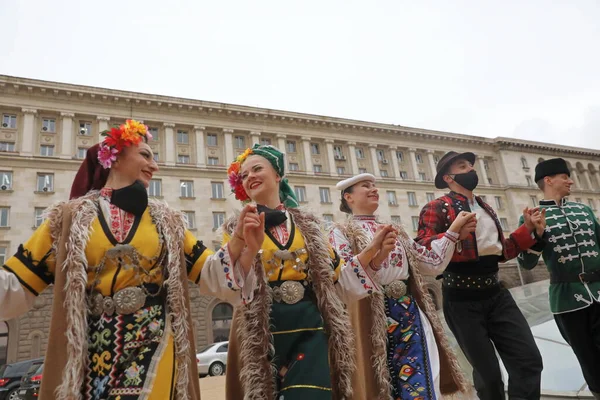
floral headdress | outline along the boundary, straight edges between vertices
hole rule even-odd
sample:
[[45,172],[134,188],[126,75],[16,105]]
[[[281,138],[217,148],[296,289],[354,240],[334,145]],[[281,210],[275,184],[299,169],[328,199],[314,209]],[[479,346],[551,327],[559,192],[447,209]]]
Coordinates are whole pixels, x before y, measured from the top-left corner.
[[242,185],[241,166],[250,155],[257,155],[267,159],[281,178],[279,185],[279,191],[280,199],[286,207],[298,207],[299,203],[295,196],[294,192],[289,185],[286,178],[284,178],[284,154],[274,147],[270,145],[265,145],[255,144],[252,148],[248,148],[233,161],[227,170],[228,178],[232,193],[234,193],[236,199],[245,203],[251,200]]
[[98,160],[104,169],[109,169],[124,147],[128,147],[132,145],[137,145],[142,141],[144,137],[148,140],[153,139],[147,126],[140,122],[133,120],[126,120],[126,122],[117,128],[115,127],[109,130],[104,131],[100,134],[105,138],[100,145],[98,153]]

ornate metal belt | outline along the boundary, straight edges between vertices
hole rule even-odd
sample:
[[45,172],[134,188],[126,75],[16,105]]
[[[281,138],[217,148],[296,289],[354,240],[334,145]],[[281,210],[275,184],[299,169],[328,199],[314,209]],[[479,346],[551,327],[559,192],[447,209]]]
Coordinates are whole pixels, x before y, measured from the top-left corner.
[[273,296],[273,300],[279,302],[283,302],[287,304],[296,304],[304,298],[305,292],[305,288],[300,281],[285,281],[279,286],[274,286],[272,290]]
[[388,297],[394,299],[398,299],[406,295],[408,291],[407,285],[404,281],[400,280],[396,280],[389,284],[384,286],[384,294]]
[[112,296],[104,296],[98,292],[93,292],[89,298],[89,308],[91,316],[99,317],[104,313],[109,316],[111,316],[115,313],[120,314],[132,314],[142,308],[146,301],[147,296],[142,288],[138,287],[128,287],[118,291]]

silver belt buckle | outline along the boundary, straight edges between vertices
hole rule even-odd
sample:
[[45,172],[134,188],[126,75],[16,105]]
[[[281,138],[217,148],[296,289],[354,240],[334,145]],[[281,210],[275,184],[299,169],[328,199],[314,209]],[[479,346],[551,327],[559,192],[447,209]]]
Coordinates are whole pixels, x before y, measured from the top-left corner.
[[98,292],[94,292],[90,297],[90,312],[93,316],[98,317],[104,313],[109,316],[112,316],[115,312],[124,315],[132,314],[142,308],[146,301],[146,295],[141,287],[129,287],[118,291],[112,296],[104,296]]
[[295,304],[299,302],[304,297],[305,289],[303,285],[298,281],[285,281],[279,286],[273,288],[273,299],[278,302],[283,302],[287,304]]
[[384,291],[386,296],[390,297],[388,298],[398,299],[406,295],[407,291],[407,285],[401,280],[396,280],[386,286]]

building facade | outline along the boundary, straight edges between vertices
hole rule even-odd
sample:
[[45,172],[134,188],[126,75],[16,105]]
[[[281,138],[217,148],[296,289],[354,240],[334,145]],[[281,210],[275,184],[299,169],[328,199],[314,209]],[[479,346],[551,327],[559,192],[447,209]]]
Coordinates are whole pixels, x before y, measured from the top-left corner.
[[[409,232],[416,232],[419,212],[425,203],[442,194],[433,184],[437,160],[448,150],[471,151],[479,155],[475,166],[480,176],[478,191],[496,209],[505,232],[514,230],[523,207],[536,206],[541,194],[533,181],[534,167],[539,160],[560,156],[568,161],[575,183],[572,198],[590,205],[595,211],[600,204],[600,151],[503,138],[487,138],[321,116],[35,80],[0,75],[0,263],[12,255],[42,221],[42,211],[51,204],[68,198],[71,183],[87,148],[101,140],[99,133],[130,118],[143,121],[150,128],[154,138],[150,143],[160,168],[149,188],[149,194],[187,213],[190,228],[208,247],[217,248],[220,244],[217,230],[223,221],[241,207],[229,192],[226,180],[226,167],[237,155],[254,143],[272,144],[287,154],[287,176],[300,201],[328,221],[340,221],[345,217],[339,210],[339,194],[335,189],[336,182],[354,174],[368,172],[377,175],[381,201],[379,215],[383,219],[402,223]],[[45,351],[50,318],[52,291],[48,289],[38,297],[32,310],[20,318],[0,323],[0,363],[40,356]],[[197,344],[202,345],[227,337],[232,311],[231,306],[211,297],[201,295],[194,287],[192,298]],[[545,268],[520,272],[515,263],[507,263],[501,269],[501,278],[508,287],[547,278]],[[439,305],[441,298],[439,283],[428,281],[430,292]]]

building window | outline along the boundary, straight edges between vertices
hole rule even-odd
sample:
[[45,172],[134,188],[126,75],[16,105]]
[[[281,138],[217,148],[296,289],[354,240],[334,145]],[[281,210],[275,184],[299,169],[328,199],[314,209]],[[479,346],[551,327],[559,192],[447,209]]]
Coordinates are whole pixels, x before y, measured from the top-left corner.
[[213,199],[223,199],[224,197],[224,184],[220,182],[211,182],[212,196]]
[[45,208],[36,207],[34,210],[34,227],[36,228],[40,226],[43,222],[44,221],[43,214]]
[[0,265],[4,265],[4,264],[6,260],[7,248],[8,247],[4,245],[0,245]]
[[9,227],[10,225],[10,220],[9,222],[10,214],[10,208],[8,207],[0,207],[0,227]]
[[295,194],[299,202],[306,202],[306,188],[303,186],[295,186],[294,188]]
[[335,169],[337,169],[337,173],[340,175],[344,175],[345,173],[345,167],[339,167],[339,166]]
[[479,196],[483,202],[487,203],[487,197],[484,195],[480,195],[482,196]]
[[388,204],[392,206],[394,206],[398,205],[396,194],[396,192],[394,191],[388,191],[386,192],[387,194]]
[[0,152],[15,152],[15,144],[12,142],[0,142]]
[[215,134],[207,134],[207,145],[213,147],[214,147],[218,146],[217,135]]
[[407,192],[408,196],[408,200],[409,206],[415,207],[418,206],[417,202],[416,193],[414,192]]
[[499,210],[503,209],[503,205],[502,198],[499,196],[495,196],[496,208]]
[[355,149],[355,153],[357,158],[360,159],[364,159],[365,157],[364,151],[363,148],[358,147],[356,148]]
[[178,130],[177,133],[177,143],[186,145],[189,144],[189,135],[187,131],[182,130]]
[[235,148],[240,149],[246,149],[245,138],[244,136],[235,136]]
[[426,193],[426,200],[428,203],[434,200],[435,198],[435,194],[430,192]]
[[425,181],[426,179],[426,174],[422,172],[419,172],[419,180],[421,181]]
[[342,146],[337,145],[333,147],[334,151],[334,158],[339,160],[343,160],[344,158],[343,153]]
[[484,169],[485,171],[489,171],[489,164],[488,160],[483,159],[485,160],[483,160]]
[[386,170],[380,170],[380,175],[383,177],[389,177],[388,171]]
[[503,231],[507,231],[509,230],[508,223],[506,218],[500,218],[500,224],[502,228]]
[[154,161],[158,163],[160,159],[159,154],[158,152],[154,152],[153,157]]
[[297,163],[289,163],[289,170],[292,171],[299,171],[299,164]]
[[320,149],[319,144],[315,143],[311,143],[311,154],[315,155],[319,155],[320,153]]
[[92,126],[91,122],[89,122],[81,121],[79,124],[79,135],[88,136],[90,136],[92,133]]
[[488,182],[491,186],[493,183],[493,182],[492,178],[489,178],[488,176]]
[[527,185],[529,186],[533,186],[533,182],[531,176],[527,175],[526,177]]
[[286,144],[286,148],[288,153],[296,153],[296,142],[294,141],[287,141]]
[[16,129],[17,122],[17,118],[16,115],[4,114],[3,116],[3,120],[2,127],[5,128]]
[[532,207],[537,207],[538,205],[538,201],[537,196],[530,196],[530,200],[531,200]]
[[525,168],[529,168],[528,165],[527,161],[525,157],[522,157],[521,160],[522,166],[525,170]]
[[381,149],[377,149],[376,151],[376,155],[377,159],[379,162],[383,162],[385,159],[385,154],[383,150]]
[[219,158],[217,157],[208,157],[208,165],[212,166],[216,166],[219,165]]
[[314,164],[313,167],[313,172],[317,173],[321,173],[323,172],[322,169],[322,165],[316,164]]
[[272,144],[271,139],[267,138],[263,138],[260,140],[260,144],[263,146],[268,146]]
[[8,324],[5,322],[0,322],[0,365],[2,365],[6,364],[7,360],[8,340]]
[[582,199],[580,198],[575,198],[575,202],[580,203],[582,203]]
[[217,230],[218,229],[224,224],[225,220],[225,213],[223,212],[213,212],[213,230]]
[[359,168],[359,174],[362,174],[367,173],[367,169],[365,168]]
[[0,189],[3,190],[12,190],[13,173],[10,171],[0,171]]
[[440,159],[440,156],[439,155],[435,155],[433,156],[434,164],[436,164],[437,165]]
[[589,198],[588,200],[588,204],[589,206],[592,210],[596,210],[595,203],[593,199]]
[[400,171],[400,177],[403,179],[408,179],[408,175],[407,171]]
[[415,216],[412,216],[411,218],[413,231],[418,231],[419,223],[419,217]]
[[42,131],[46,132],[55,133],[56,131],[56,123],[55,119],[47,118],[43,118],[42,121]]
[[152,140],[158,142],[159,140],[159,135],[158,128],[154,127],[148,127],[148,131],[152,136]]
[[325,228],[328,229],[330,228],[334,221],[334,219],[333,214],[324,214],[322,215],[323,219]]
[[193,198],[194,196],[194,188],[193,181],[184,181],[182,180],[180,184],[180,197],[185,198]]
[[[231,324],[233,316],[233,307],[229,304],[225,303],[221,303],[216,305],[212,312],[212,324],[213,336],[212,343],[227,341],[230,335]],[[227,343],[217,349],[217,353],[227,352]]]
[[392,224],[399,225],[401,225],[401,217],[398,215],[393,215],[392,214],[391,219]]
[[193,211],[185,211],[183,212],[186,218],[187,222],[188,229],[192,230],[196,229],[196,219],[195,212]]
[[80,159],[85,159],[87,151],[87,148],[85,148],[79,147],[77,150],[77,158]]
[[54,145],[41,145],[40,148],[40,152],[41,156],[53,156],[54,154]]
[[40,173],[42,174],[37,174],[37,185],[36,190],[39,192],[53,192],[54,190],[53,186],[54,178],[54,174],[48,174]]
[[416,153],[415,155],[415,159],[418,164],[422,164],[423,162],[423,158],[421,154],[420,153]]
[[178,155],[178,163],[185,164],[189,164],[190,162],[190,156],[188,155]]
[[398,162],[402,163],[404,160],[403,152],[401,151],[396,151],[396,157],[398,161]]
[[149,196],[158,197],[162,196],[162,181],[158,179],[152,179],[149,181],[148,192]]
[[321,203],[331,203],[330,195],[330,191],[329,188],[320,187],[319,190],[320,195],[320,199]]

